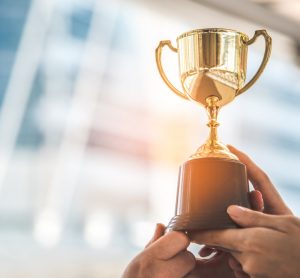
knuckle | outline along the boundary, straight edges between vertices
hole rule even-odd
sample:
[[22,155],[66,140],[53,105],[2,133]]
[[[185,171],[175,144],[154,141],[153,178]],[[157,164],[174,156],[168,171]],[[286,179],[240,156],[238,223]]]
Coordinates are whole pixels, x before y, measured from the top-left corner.
[[252,272],[252,266],[249,261],[248,261],[244,263],[242,267],[243,271],[247,273],[247,274],[251,274]]
[[267,173],[262,170],[260,170],[260,175],[259,176],[260,180],[266,182],[266,183],[270,183],[271,181],[271,180]]
[[181,243],[181,245],[185,247],[186,249],[189,246],[190,242],[190,241],[187,235],[182,232],[179,232],[175,231],[174,234],[176,233],[177,240]]
[[293,219],[295,226],[296,224],[299,229],[300,225],[300,218],[297,217],[293,217],[294,221]]
[[292,229],[297,228],[297,230],[300,226],[300,219],[292,215],[286,215],[288,216],[284,216],[284,224],[287,229]]
[[243,249],[247,250],[251,250],[252,246],[253,246],[252,242],[252,238],[247,237],[243,239],[242,243]]
[[255,260],[254,260],[251,258],[250,258],[243,264],[242,269],[243,267],[243,271],[252,276],[252,275],[256,275],[258,272],[257,266]]
[[[129,277],[134,274],[136,278],[137,277],[145,277],[144,274],[146,273],[150,275],[152,275],[154,269],[153,269],[155,264],[153,263],[153,259],[151,258],[152,257],[147,255],[147,252],[143,252],[134,258],[129,267],[130,269],[129,273],[131,274],[128,277]],[[124,276],[127,277],[126,275]]]
[[248,251],[249,250],[254,253],[259,254],[257,253],[262,253],[262,246],[261,242],[257,239],[253,239],[251,242],[251,246],[250,244]]
[[290,215],[284,217],[291,223],[294,224],[298,224],[299,219],[297,219],[297,217]]
[[264,228],[258,228],[254,230],[248,232],[247,237],[247,250],[248,250],[255,253],[261,253],[263,249],[263,242],[265,238],[266,234],[266,229]]
[[256,233],[249,233],[249,235],[245,238],[243,239],[242,244],[243,249],[247,251],[256,252],[260,252],[261,249],[260,242],[259,238],[258,238]]
[[257,215],[258,217],[257,212],[253,212],[253,211],[249,209],[250,210],[246,210],[246,212],[247,222],[252,223],[257,223],[258,220],[259,222],[259,217],[258,219]]
[[153,257],[147,254],[147,252],[141,254],[140,255],[137,259],[138,267],[141,273],[146,273],[146,271],[150,271],[149,270],[153,264],[154,259],[153,258]]
[[239,233],[237,234],[235,239],[239,244],[241,248],[241,250],[248,250],[248,248],[252,246],[252,240],[253,238],[251,230],[249,229],[243,233]]

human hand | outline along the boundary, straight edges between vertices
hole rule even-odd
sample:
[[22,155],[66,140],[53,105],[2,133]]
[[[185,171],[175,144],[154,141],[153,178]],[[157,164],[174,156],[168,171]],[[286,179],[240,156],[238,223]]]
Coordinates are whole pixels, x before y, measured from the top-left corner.
[[162,224],[158,224],[153,237],[142,252],[133,259],[127,267],[122,277],[125,278],[145,278],[149,277],[154,278],[181,278],[191,272],[195,266],[195,258],[192,253],[186,250],[191,241],[187,237],[183,232],[171,231],[164,235],[165,228]]
[[[206,257],[215,252],[217,253],[211,259],[199,258],[196,259],[196,266],[192,272],[187,275],[188,278],[202,278],[219,278],[217,277],[226,278],[245,278],[249,277],[243,270],[240,264],[230,253],[221,251],[216,249],[205,246],[200,250],[199,255],[202,257]],[[258,190],[253,190],[255,191],[249,192],[249,198],[251,206],[255,210],[262,211],[264,206],[263,202],[262,195]],[[193,234],[191,234],[191,235],[193,239]]]
[[[263,199],[263,203],[256,202],[260,205],[260,209],[256,207],[252,204],[256,201],[251,198],[252,209],[260,211],[264,211],[265,213],[279,215],[290,215],[293,213],[291,211],[284,202],[275,187],[272,183],[270,179],[265,172],[261,169],[244,153],[232,146],[228,145],[228,147],[232,153],[233,153],[238,157],[240,161],[246,165],[247,173],[249,179],[252,184],[256,190],[262,193]],[[250,277],[243,272],[241,264],[231,256],[228,261],[230,266],[233,270],[235,274],[236,278]]]
[[[229,278],[233,277],[240,278],[244,278],[249,277],[243,270],[239,262],[233,257],[229,253],[218,250],[204,246],[199,253],[201,257],[209,256],[213,252],[217,252],[213,258],[209,259],[197,259],[195,269],[190,273],[188,277],[193,277],[218,278],[216,277]],[[249,193],[249,199],[252,209],[259,211],[263,211],[264,207],[264,201],[262,195],[262,193],[258,190],[262,190],[266,193],[271,194],[273,193],[265,189],[265,183],[261,184],[260,182],[253,182],[255,190]],[[242,162],[247,166],[248,176],[252,181],[256,180],[257,175],[260,174],[261,176],[261,172],[258,173],[257,169],[252,161],[244,154],[233,147],[228,145],[232,153],[236,154],[240,160]],[[194,239],[194,234],[196,237],[198,232],[191,234],[191,238]]]
[[229,206],[228,212],[232,219],[245,229],[231,229],[215,231],[208,231],[202,232],[197,235],[197,241],[203,243],[214,246],[219,246],[229,249],[236,260],[241,264],[243,271],[247,273],[253,278],[280,278],[285,277],[294,278],[299,277],[300,269],[299,259],[300,257],[300,219],[291,215],[281,215],[283,216],[265,214],[236,206]]
[[[261,192],[264,204],[264,208],[263,210],[265,213],[279,215],[292,215],[292,211],[288,207],[283,200],[273,184],[267,174],[260,168],[244,153],[232,146],[228,145],[229,150],[237,156],[241,162],[245,164],[247,170],[247,174],[248,178],[252,184],[255,189],[256,190]],[[256,210],[253,206],[252,208]]]
[[[237,155],[241,162],[243,162],[247,167],[248,176],[253,185],[255,189],[260,191],[262,193],[265,205],[265,212],[272,214],[276,214],[291,215],[291,211],[286,205],[273,185],[268,177],[248,156],[229,145],[230,150]],[[229,257],[228,259],[230,267],[233,269],[236,278],[240,278],[249,277],[244,271],[243,273],[244,265],[234,259]],[[204,240],[202,232],[201,234],[193,235],[196,237],[196,241],[200,242]],[[236,222],[242,226],[242,223]],[[272,275],[266,277],[273,277]],[[215,232],[220,232],[219,230]],[[252,204],[253,209],[254,208]]]

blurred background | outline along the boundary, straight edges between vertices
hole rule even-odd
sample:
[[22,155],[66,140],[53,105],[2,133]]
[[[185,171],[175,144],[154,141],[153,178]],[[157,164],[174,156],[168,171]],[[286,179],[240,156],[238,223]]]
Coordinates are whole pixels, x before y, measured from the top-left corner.
[[[195,28],[220,27],[235,29],[247,33],[251,38],[256,29],[266,28],[273,39],[273,52],[265,72],[252,88],[220,112],[220,137],[224,143],[230,143],[247,152],[268,173],[287,202],[296,214],[300,215],[300,128],[300,72],[299,68],[300,38],[300,0],[193,0],[109,0],[0,0],[0,277],[39,277],[73,278],[120,277],[124,268],[133,256],[142,249],[153,233],[155,223],[160,222],[167,224],[174,212],[178,168],[197,148],[207,136],[205,109],[176,97],[162,82],[155,65],[154,51],[160,40],[171,39],[175,44],[177,35]],[[264,49],[263,39],[259,39],[249,50],[248,65],[248,80],[256,71],[262,58]],[[179,87],[177,56],[166,50],[163,57],[166,70],[171,80]]]

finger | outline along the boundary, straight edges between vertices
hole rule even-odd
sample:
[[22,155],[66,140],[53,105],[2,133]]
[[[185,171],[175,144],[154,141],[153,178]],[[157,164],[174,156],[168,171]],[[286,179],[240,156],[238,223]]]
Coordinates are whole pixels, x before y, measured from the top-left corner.
[[285,204],[280,195],[268,177],[263,170],[258,167],[246,154],[240,151],[231,145],[227,145],[231,152],[238,156],[239,160],[246,165],[248,177],[255,189],[259,190],[262,193],[265,205],[265,210],[267,213],[278,214],[292,214],[291,210]]
[[166,260],[176,255],[182,251],[186,250],[186,249],[190,243],[190,241],[186,234],[176,231],[171,231],[160,238],[149,246],[149,250],[155,258],[160,259]]
[[242,270],[237,270],[233,272],[235,273],[234,274],[235,278],[250,278],[250,276]]
[[228,259],[228,263],[231,269],[235,271],[242,271],[242,267],[240,263],[233,257],[229,257]]
[[230,217],[239,225],[243,227],[249,228],[252,227],[259,227],[270,228],[274,230],[285,232],[286,231],[285,226],[285,222],[286,222],[283,217],[284,216],[278,216],[265,214],[261,212],[255,211],[242,207],[234,205],[228,207],[227,211]]
[[156,225],[154,234],[152,238],[147,244],[145,247],[146,249],[149,246],[158,239],[162,236],[164,235],[165,227],[163,224],[159,223],[157,224]]
[[240,229],[226,229],[224,230],[206,230],[199,232],[194,232],[190,234],[192,241],[199,244],[203,244],[207,245],[211,247],[215,247],[218,249],[222,248],[227,250],[228,251],[242,251],[240,243],[242,241],[244,241],[245,233],[244,234],[240,232]]
[[194,269],[196,264],[196,260],[194,256],[191,252],[187,251],[183,251],[178,254],[174,257],[164,263],[162,267],[166,270],[167,269],[173,274],[169,276],[171,277],[183,277]]
[[255,191],[251,191],[249,194],[250,203],[253,210],[259,211],[263,211],[264,209],[264,203],[261,192],[257,190],[253,190]]
[[234,257],[229,257],[228,260],[229,267],[233,270],[235,278],[250,278],[250,276],[246,273],[243,271],[242,266]]

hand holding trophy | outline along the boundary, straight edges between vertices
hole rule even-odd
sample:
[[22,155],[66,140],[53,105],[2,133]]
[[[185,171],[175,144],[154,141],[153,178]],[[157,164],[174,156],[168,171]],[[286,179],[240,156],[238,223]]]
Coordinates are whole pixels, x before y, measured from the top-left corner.
[[[249,89],[256,81],[263,71],[268,61],[271,51],[271,38],[265,30],[258,30],[251,40],[243,33],[227,29],[212,28],[194,30],[180,35],[177,39],[177,48],[173,47],[170,41],[161,41],[156,50],[156,60],[159,72],[162,78],[171,90],[181,97],[202,105],[206,108],[209,119],[207,126],[210,130],[209,136],[205,143],[180,167],[175,216],[171,220],[168,226],[170,230],[193,231],[208,229],[219,229],[236,227],[235,223],[230,219],[226,212],[227,207],[232,204],[249,207],[248,194],[249,188],[245,165],[241,163],[235,155],[231,153],[227,147],[218,140],[217,131],[219,124],[217,120],[219,109],[234,100],[234,98]],[[161,54],[164,46],[168,46],[173,51],[178,53],[181,83],[183,88],[183,93],[175,88],[167,78],[161,63]],[[261,35],[265,38],[265,50],[263,60],[257,72],[251,80],[245,85],[247,62],[247,55],[248,45],[254,43],[256,38]]]

